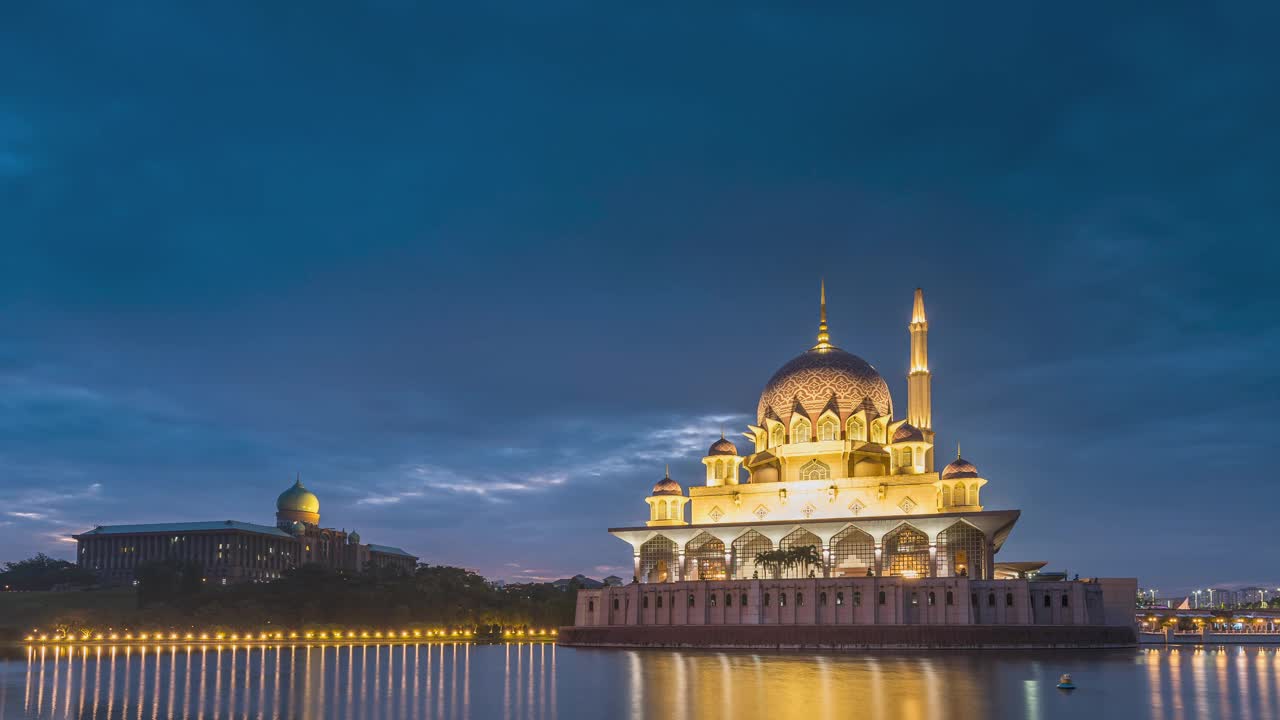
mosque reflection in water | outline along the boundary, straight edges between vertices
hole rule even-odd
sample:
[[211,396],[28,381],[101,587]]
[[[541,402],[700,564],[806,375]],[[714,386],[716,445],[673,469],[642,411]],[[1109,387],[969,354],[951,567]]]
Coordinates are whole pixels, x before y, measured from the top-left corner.
[[[0,718],[412,718],[566,718],[589,717],[696,719],[717,717],[821,720],[857,716],[872,720],[1000,717],[1063,718],[1090,715],[1159,718],[1263,718],[1280,716],[1280,660],[1274,647],[1149,648],[1136,650],[1057,652],[810,654],[576,650],[546,644],[438,644],[242,647],[33,647],[11,660],[0,660]],[[1056,690],[1053,683],[1061,672],[1071,672],[1081,689],[1072,694]]]

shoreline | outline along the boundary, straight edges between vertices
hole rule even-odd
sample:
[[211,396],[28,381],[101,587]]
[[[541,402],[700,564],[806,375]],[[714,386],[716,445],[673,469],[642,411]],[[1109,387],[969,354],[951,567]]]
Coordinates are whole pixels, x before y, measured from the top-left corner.
[[673,625],[659,627],[649,626],[564,627],[560,629],[558,644],[568,647],[747,650],[835,650],[898,649],[1032,649],[1135,648],[1140,645],[1133,628],[1120,626],[1046,626],[990,625],[918,626],[902,625],[852,626],[810,626],[749,625],[727,626]]

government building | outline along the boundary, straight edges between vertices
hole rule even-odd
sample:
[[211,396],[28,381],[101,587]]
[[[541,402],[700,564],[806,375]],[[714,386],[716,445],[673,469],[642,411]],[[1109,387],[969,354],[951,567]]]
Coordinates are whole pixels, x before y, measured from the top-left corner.
[[138,565],[150,561],[175,560],[200,564],[206,583],[226,584],[277,579],[287,570],[312,563],[335,569],[354,572],[372,568],[397,568],[409,573],[415,569],[418,558],[396,547],[362,543],[358,532],[320,527],[319,499],[298,480],[277,498],[275,527],[231,520],[103,526],[72,536],[78,543],[77,557],[79,566],[92,570],[107,584],[126,584],[133,581]]
[[1037,575],[1044,562],[1000,562],[996,559],[1020,516],[1019,510],[988,508],[991,490],[978,465],[960,456],[942,457],[933,421],[927,319],[922,290],[916,289],[909,317],[905,417],[897,414],[887,381],[870,363],[832,343],[823,286],[816,343],[783,366],[765,383],[742,448],[721,435],[702,458],[706,481],[687,490],[667,473],[644,498],[648,516],[642,524],[608,530],[631,549],[632,584],[580,592],[575,625],[586,627],[674,625],[822,624],[1067,625],[1132,624],[1136,583],[1133,579],[1069,581],[1062,576]]

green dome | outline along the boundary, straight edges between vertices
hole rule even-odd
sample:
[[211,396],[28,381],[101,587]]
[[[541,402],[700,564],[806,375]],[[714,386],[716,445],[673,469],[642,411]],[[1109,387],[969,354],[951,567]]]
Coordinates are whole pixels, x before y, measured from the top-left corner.
[[280,495],[277,501],[277,511],[290,511],[312,513],[319,514],[319,502],[317,496],[305,488],[299,479],[295,484]]

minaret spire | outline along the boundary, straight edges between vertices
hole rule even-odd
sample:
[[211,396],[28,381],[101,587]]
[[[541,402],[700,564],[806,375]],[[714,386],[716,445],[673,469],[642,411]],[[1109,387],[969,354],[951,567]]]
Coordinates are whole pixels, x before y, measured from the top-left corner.
[[817,342],[813,349],[826,349],[831,347],[828,329],[825,293],[825,279],[821,279],[820,284],[820,320],[817,338]]
[[909,325],[910,341],[910,371],[908,377],[908,422],[922,430],[931,430],[931,375],[928,362],[927,345],[928,322],[926,318],[922,288],[915,288],[911,320]]

